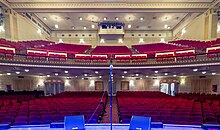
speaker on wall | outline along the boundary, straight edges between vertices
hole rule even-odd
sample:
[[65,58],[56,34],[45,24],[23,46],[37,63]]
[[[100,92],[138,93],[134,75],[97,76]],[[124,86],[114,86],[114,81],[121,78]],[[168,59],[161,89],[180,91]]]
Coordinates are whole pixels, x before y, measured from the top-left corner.
[[130,127],[129,130],[151,130],[151,117],[139,116],[132,116],[130,123]]
[[80,116],[65,116],[64,121],[64,129],[67,130],[85,130],[85,125],[84,116],[82,115],[78,115]]

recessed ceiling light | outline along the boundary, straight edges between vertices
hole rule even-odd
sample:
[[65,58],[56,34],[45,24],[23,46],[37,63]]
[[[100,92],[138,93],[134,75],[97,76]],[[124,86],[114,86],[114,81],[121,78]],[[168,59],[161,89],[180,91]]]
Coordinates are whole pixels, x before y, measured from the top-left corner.
[[127,74],[127,71],[124,71],[125,74]]
[[128,28],[131,28],[131,24],[130,25],[129,23]]
[[134,75],[139,76],[139,74],[136,74]]
[[7,73],[7,75],[11,75],[11,73]]
[[193,69],[194,72],[198,71],[198,69]]
[[143,21],[144,19],[144,17],[140,17],[140,20]]
[[104,17],[103,20],[106,21],[107,19],[107,17]]
[[147,78],[150,76],[146,75],[146,79]]
[[118,21],[120,19],[118,17],[114,17],[116,18],[114,19]]
[[158,73],[158,71],[155,71],[155,73]]
[[167,29],[168,27],[167,23],[164,27],[165,28]]
[[59,28],[59,27],[56,23],[55,26],[56,29]]
[[125,78],[125,76],[122,76],[122,78]]
[[206,71],[203,71],[202,74],[206,74]]
[[165,73],[163,74],[167,76],[168,74],[169,73]]
[[103,76],[99,76],[100,80],[102,77]]
[[47,17],[42,18],[46,21],[47,19]]
[[55,76],[58,76],[60,74],[56,73],[55,72]]
[[17,70],[16,74],[20,74],[19,70],[18,72]]
[[89,75],[88,74],[84,74],[85,77]]
[[68,71],[65,71],[63,72],[68,73]]
[[85,26],[82,28],[85,30],[88,28]]
[[100,72],[96,71],[94,72],[97,74]]
[[215,71],[214,73],[213,71],[212,75],[216,75]]
[[94,23],[93,25],[91,25],[92,28],[96,28],[95,27]]
[[173,77],[176,77],[178,75],[173,75]]
[[82,21],[84,19],[82,17],[78,17],[80,18],[78,19]]
[[47,77],[50,77],[50,75],[47,75]]
[[28,72],[29,72],[29,69],[26,69],[23,71]]

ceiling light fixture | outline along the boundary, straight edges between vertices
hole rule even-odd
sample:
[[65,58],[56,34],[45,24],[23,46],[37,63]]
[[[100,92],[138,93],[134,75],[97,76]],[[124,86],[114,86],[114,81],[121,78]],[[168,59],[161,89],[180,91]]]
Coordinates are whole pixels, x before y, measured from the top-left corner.
[[105,40],[104,39],[100,39],[100,43],[105,43]]
[[158,71],[155,71],[155,73],[158,73]]
[[140,17],[140,20],[143,21],[144,19],[144,17]]
[[73,25],[72,27],[73,31],[75,28]]
[[214,73],[213,71],[212,75],[216,75],[215,71]]
[[150,76],[146,75],[146,79],[147,78]]
[[55,72],[55,76],[58,76],[60,74],[56,73]]
[[82,17],[78,17],[80,18],[78,19],[82,21],[84,19]]
[[124,71],[124,74],[127,74],[127,71]]
[[163,74],[167,76],[168,74],[169,73],[165,73]]
[[122,78],[125,78],[125,76],[122,76]]
[[47,77],[50,77],[50,75],[47,75]]
[[61,39],[59,39],[58,43],[63,43],[63,40]]
[[122,39],[118,39],[118,43],[123,43],[123,40]]
[[11,73],[7,73],[7,75],[11,75]]
[[67,71],[63,71],[67,74],[69,72]]
[[168,27],[167,23],[164,27],[166,30]]
[[42,18],[46,21],[47,19],[47,17]]
[[93,25],[91,25],[92,28],[96,28],[95,27],[94,23]]
[[165,43],[165,39],[163,38],[161,38],[160,41],[161,43]]
[[29,72],[29,69],[26,69],[23,71],[28,72]]
[[197,72],[199,70],[197,69],[193,69],[194,72]]
[[80,39],[80,43],[85,43],[84,39]]
[[128,24],[128,28],[131,28],[131,24]]
[[120,19],[117,17],[115,17],[115,20],[118,21]]
[[82,28],[85,30],[88,28],[85,26]]
[[97,74],[100,72],[96,71],[94,72]]
[[88,74],[84,74],[85,77],[89,75]]
[[60,27],[56,24],[55,23],[55,28],[58,29]]
[[107,19],[107,17],[104,17],[103,20],[106,21]]
[[102,77],[103,76],[99,76],[100,80]]
[[140,38],[139,41],[139,43],[144,43],[144,39],[142,38]]
[[173,77],[176,77],[178,75],[173,75]]
[[139,74],[136,74],[134,75],[139,76]]
[[16,74],[20,74],[19,70],[18,72],[17,70]]
[[206,71],[203,71],[202,74],[206,74]]

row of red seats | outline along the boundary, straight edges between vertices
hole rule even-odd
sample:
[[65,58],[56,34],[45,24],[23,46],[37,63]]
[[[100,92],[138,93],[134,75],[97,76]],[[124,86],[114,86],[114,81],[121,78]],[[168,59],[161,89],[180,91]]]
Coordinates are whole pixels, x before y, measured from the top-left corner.
[[29,99],[28,101],[24,100],[20,102],[17,102],[13,100],[13,102],[7,103],[3,103],[0,107],[0,123],[2,124],[21,125],[25,125],[29,124],[31,125],[48,124],[52,122],[63,122],[64,120],[64,116],[71,115],[84,115],[86,123],[97,123],[99,119],[100,121],[100,115],[104,113],[103,112],[105,105],[104,105],[107,98],[107,93],[104,94],[103,102],[102,103],[94,114],[93,118],[91,116],[100,102],[100,98],[102,97],[103,93],[104,92],[65,92],[60,94],[52,96],[39,98],[40,99]]
[[[220,106],[218,105],[214,106],[210,106],[210,104],[208,103],[195,102],[194,100],[190,100],[182,98],[174,97],[157,92],[151,92],[143,91],[141,92],[119,92],[117,95],[119,114],[119,118],[121,123],[129,123],[130,120],[132,115],[148,116],[152,116],[152,121],[159,122],[161,122],[169,124],[183,124],[188,125],[186,124],[195,125],[200,125],[204,123],[207,123],[216,124],[220,123],[220,114],[219,112]],[[218,111],[214,111],[212,110],[217,109]]]

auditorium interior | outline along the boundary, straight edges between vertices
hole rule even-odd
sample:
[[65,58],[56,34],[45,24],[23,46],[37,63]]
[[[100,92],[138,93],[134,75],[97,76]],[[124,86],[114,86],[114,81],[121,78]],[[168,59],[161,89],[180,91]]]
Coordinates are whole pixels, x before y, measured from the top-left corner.
[[0,0],[0,130],[23,130],[151,130],[220,130],[220,0]]

